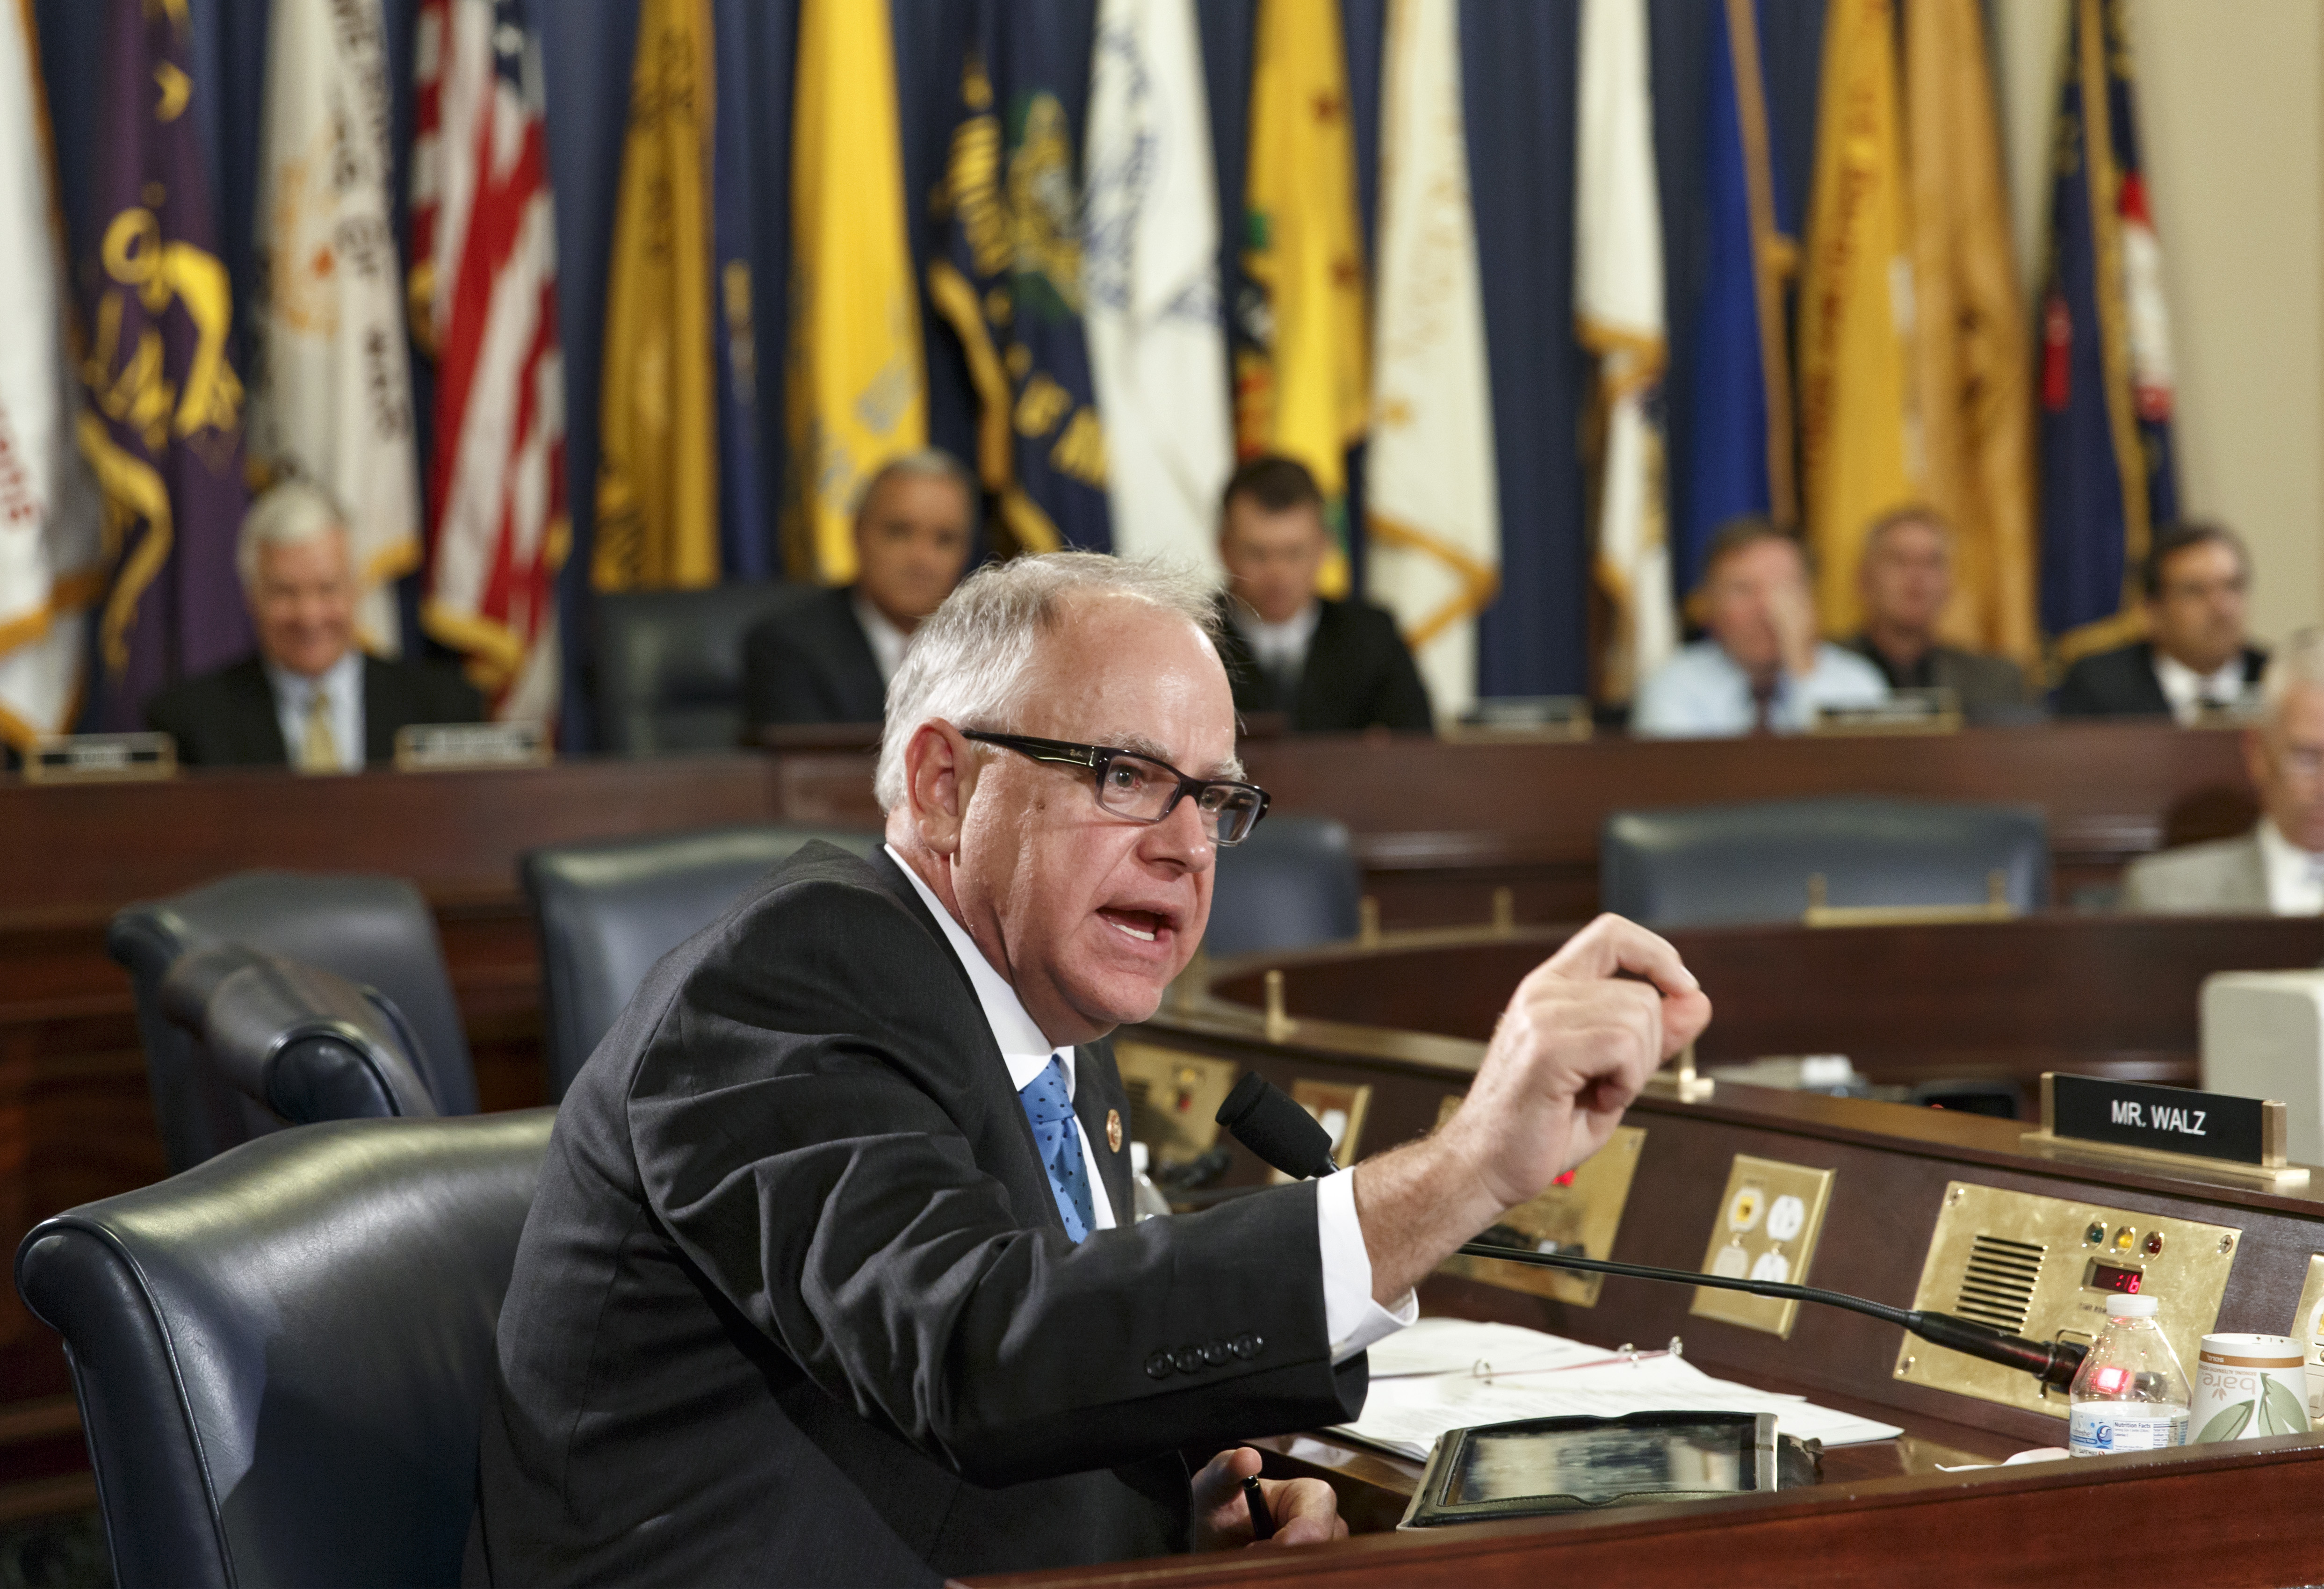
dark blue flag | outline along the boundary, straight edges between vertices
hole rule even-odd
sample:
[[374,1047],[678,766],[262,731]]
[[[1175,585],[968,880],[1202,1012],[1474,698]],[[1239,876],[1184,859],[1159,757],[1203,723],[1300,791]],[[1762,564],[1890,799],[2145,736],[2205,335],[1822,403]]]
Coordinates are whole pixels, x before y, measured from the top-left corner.
[[974,24],[959,85],[959,113],[933,210],[943,236],[927,270],[930,299],[960,341],[980,407],[976,471],[999,507],[996,540],[1012,550],[1111,550],[1103,429],[1097,412],[1083,328],[1079,205],[1078,111],[1086,100],[1090,60],[1087,10],[1030,0],[975,0]]
[[2133,113],[2131,64],[2120,7],[2078,0],[2070,17],[2055,127],[2050,248],[2043,295],[2040,438],[2042,488],[2041,613],[2043,630],[2073,655],[2132,639],[2143,622],[2137,572],[2154,528],[2176,517],[2177,504],[2170,433],[2172,387],[2157,244],[2147,206]]
[[721,560],[727,579],[759,580],[773,577],[779,560],[769,531],[760,447],[762,432],[759,400],[759,323],[770,308],[755,264],[754,203],[763,184],[759,164],[776,157],[761,151],[753,134],[751,106],[760,89],[754,77],[761,61],[749,14],[758,0],[718,0],[713,15],[716,83],[713,162],[713,300],[716,365]]

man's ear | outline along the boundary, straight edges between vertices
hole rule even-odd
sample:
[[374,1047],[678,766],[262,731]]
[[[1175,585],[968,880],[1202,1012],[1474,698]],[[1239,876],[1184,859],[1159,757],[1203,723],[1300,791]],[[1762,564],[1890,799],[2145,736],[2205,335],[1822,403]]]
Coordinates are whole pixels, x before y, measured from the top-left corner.
[[913,731],[904,752],[905,793],[913,829],[921,845],[937,855],[956,854],[979,764],[972,745],[950,722],[930,718]]

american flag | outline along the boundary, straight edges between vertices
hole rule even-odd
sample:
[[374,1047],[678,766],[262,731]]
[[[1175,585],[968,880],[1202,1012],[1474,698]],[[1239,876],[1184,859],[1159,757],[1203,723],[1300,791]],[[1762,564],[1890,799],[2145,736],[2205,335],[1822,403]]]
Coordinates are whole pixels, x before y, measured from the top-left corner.
[[438,360],[434,453],[428,493],[433,537],[422,624],[434,637],[467,654],[470,675],[490,694],[498,718],[551,723],[559,698],[555,579],[568,546],[564,450],[565,398],[557,317],[553,210],[548,171],[540,55],[517,0],[422,0],[419,19],[418,118],[410,192],[413,324]]

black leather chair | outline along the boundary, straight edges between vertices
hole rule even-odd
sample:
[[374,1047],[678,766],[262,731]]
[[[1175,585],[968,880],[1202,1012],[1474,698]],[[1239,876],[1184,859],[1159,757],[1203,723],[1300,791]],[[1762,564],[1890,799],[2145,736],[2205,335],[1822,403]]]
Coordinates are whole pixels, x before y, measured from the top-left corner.
[[1830,906],[1970,906],[1988,901],[1988,874],[2002,873],[2006,901],[2018,911],[2038,910],[2048,902],[2050,871],[2046,821],[2038,808],[1848,797],[1624,811],[1608,817],[1601,833],[1599,893],[1604,909],[1656,927],[1800,920],[1808,908],[1810,874],[1823,875]]
[[1362,876],[1347,827],[1334,818],[1277,812],[1268,815],[1242,845],[1219,849],[1211,914],[1204,947],[1221,956],[1351,939],[1359,933]]
[[263,1104],[289,1124],[374,1117],[435,1117],[438,1112],[411,1058],[417,1048],[400,1013],[383,995],[321,969],[231,944],[194,949],[180,958],[162,981],[161,998],[165,1015],[197,1039],[213,1070],[243,1095]]
[[765,582],[728,584],[696,590],[604,594],[595,598],[594,681],[600,748],[607,753],[632,757],[733,748],[742,742],[744,730],[742,680],[744,635],[761,618],[816,595],[816,586]]
[[431,914],[417,890],[399,879],[364,875],[253,872],[235,874],[164,901],[126,907],[114,918],[107,933],[107,949],[132,975],[140,1031],[167,1162],[175,1173],[233,1146],[281,1128],[282,1121],[223,1080],[205,1063],[194,1038],[166,1018],[159,991],[169,970],[189,949],[227,942],[291,957],[382,992],[398,1011],[415,1043],[412,1058],[439,1114],[472,1113],[477,1106],[472,1063]]
[[881,841],[878,834],[771,824],[540,849],[523,855],[519,870],[532,902],[540,936],[550,1096],[560,1101],[575,1076],[657,960],[721,915],[752,882],[809,840],[821,838],[863,856],[875,852]]
[[451,1120],[355,1121],[302,1127],[244,1145],[173,1178],[42,1221],[16,1252],[15,1281],[31,1311],[65,1338],[115,1574],[122,1589],[270,1589],[273,1586],[456,1584],[474,1502],[479,1422],[491,1390],[497,1319],[554,1116],[541,1110]]

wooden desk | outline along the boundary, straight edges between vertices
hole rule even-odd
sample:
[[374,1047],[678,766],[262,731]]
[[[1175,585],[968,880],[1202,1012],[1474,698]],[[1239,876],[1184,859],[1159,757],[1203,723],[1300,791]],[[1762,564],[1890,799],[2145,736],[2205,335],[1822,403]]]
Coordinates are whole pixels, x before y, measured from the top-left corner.
[[[1439,1275],[1423,1291],[1428,1309],[1503,1319],[1606,1345],[1683,1337],[1688,1356],[1720,1376],[1794,1390],[1904,1426],[1903,1440],[1834,1453],[1823,1485],[1806,1491],[1397,1536],[1373,1534],[1287,1557],[1246,1554],[980,1578],[988,1586],[1329,1584],[1486,1586],[1598,1581],[1677,1586],[1827,1583],[2056,1584],[2116,1575],[2134,1582],[2314,1583],[2324,1571],[2324,1540],[2312,1527],[2314,1496],[2324,1484],[2324,1433],[2017,1468],[1938,1469],[2061,1441],[2061,1420],[1894,1378],[1900,1337],[1893,1327],[1855,1314],[1803,1307],[1789,1340],[1689,1315],[1686,1289],[1609,1278],[1592,1308]],[[1723,1087],[1706,1103],[1642,1097],[1627,1120],[1647,1134],[1612,1257],[1692,1270],[1719,1214],[1729,1158],[1739,1150],[1833,1171],[1834,1196],[1807,1280],[1901,1304],[1914,1298],[1940,1204],[1953,1181],[2235,1226],[2240,1242],[2215,1328],[2278,1333],[2290,1324],[2310,1253],[2324,1249],[2324,1196],[2280,1196],[2024,1155],[2015,1122],[1744,1087]],[[1215,1002],[1168,1012],[1129,1035],[1161,1046],[1232,1059],[1286,1086],[1302,1076],[1374,1086],[1365,1150],[1373,1152],[1425,1128],[1481,1057],[1477,1041],[1305,1018],[1277,1041],[1248,1006]],[[1325,1476],[1360,1526],[1391,1520],[1415,1477],[1415,1465],[1311,1434],[1265,1441],[1271,1469]],[[1458,983],[1477,946],[1445,943],[1434,952],[1441,979]],[[1229,1183],[1257,1184],[1264,1169],[1238,1147]],[[1424,952],[1407,947],[1404,975],[1418,979]],[[1307,962],[1309,987],[1321,986],[1322,957]]]

